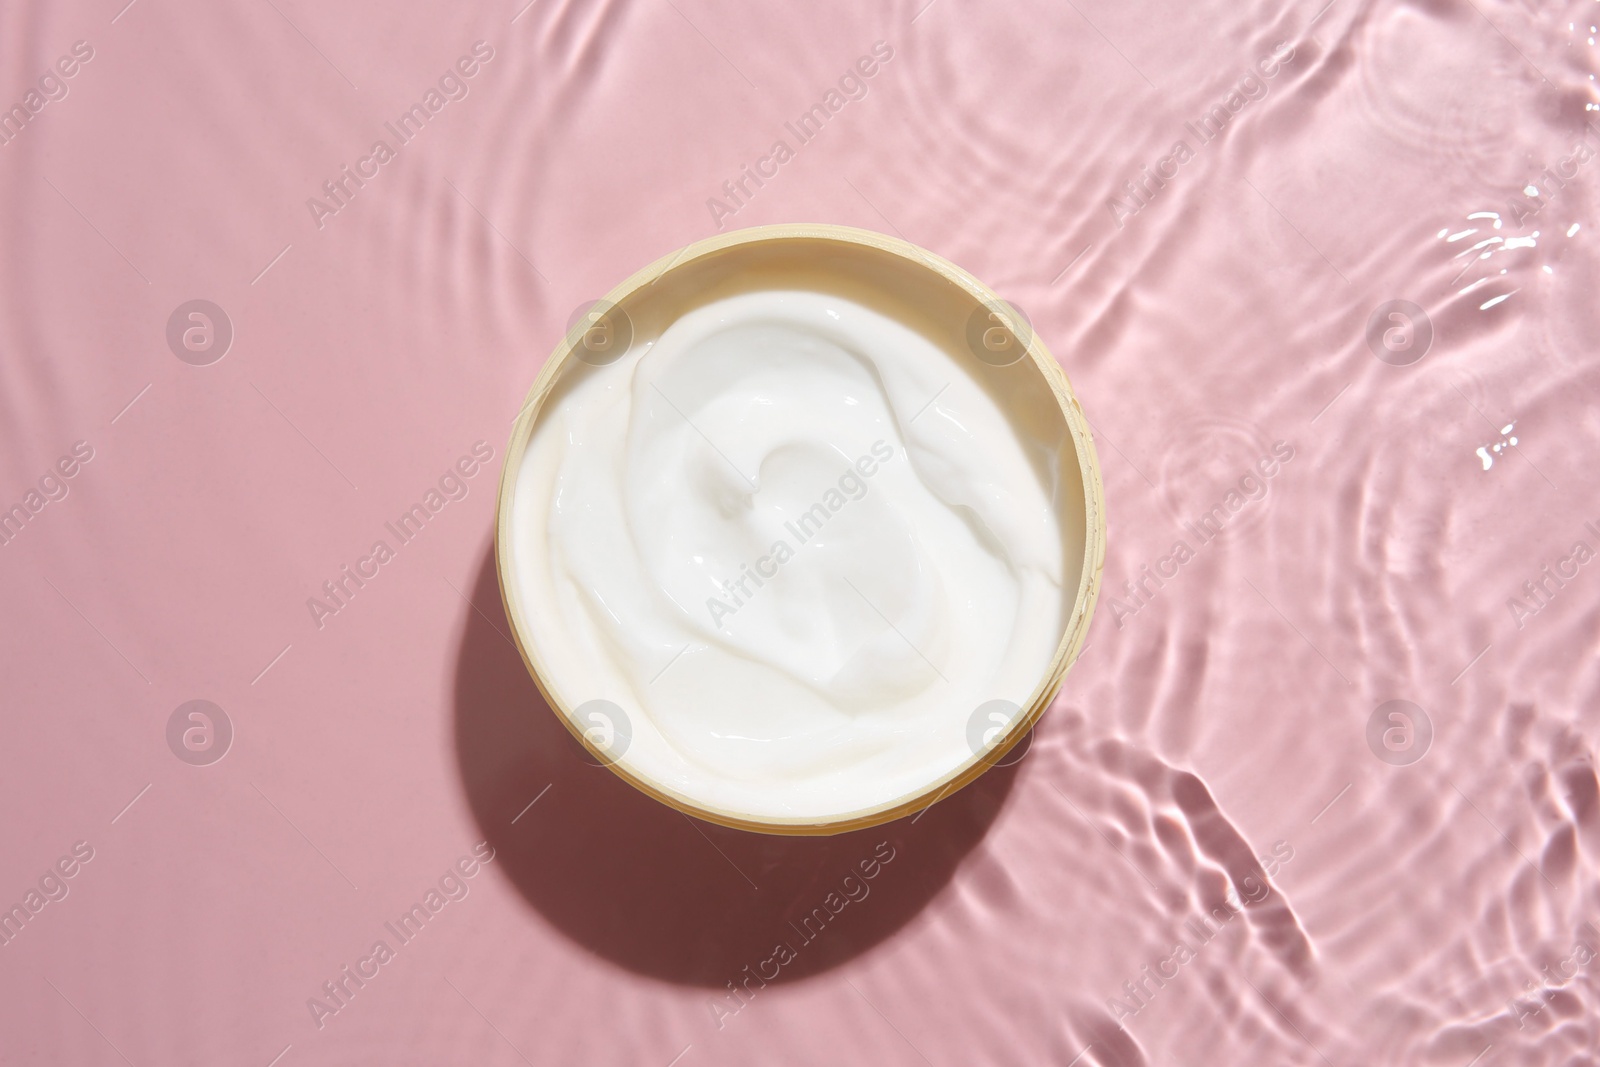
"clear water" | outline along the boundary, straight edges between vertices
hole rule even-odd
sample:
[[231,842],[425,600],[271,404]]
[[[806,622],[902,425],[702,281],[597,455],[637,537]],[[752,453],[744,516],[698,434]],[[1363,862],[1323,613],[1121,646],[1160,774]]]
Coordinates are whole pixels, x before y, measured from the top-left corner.
[[[8,507],[80,437],[97,458],[0,553],[6,687],[1,902],[13,901],[79,837],[97,856],[0,956],[0,1060],[22,1063],[282,1062],[494,1063],[1575,1065],[1600,1063],[1600,810],[1595,771],[1600,515],[1596,489],[1600,3],[1335,3],[742,5],[697,2],[182,6],[144,1],[0,12],[0,104],[16,99],[80,37],[96,54],[0,153],[1,488]],[[575,310],[645,263],[723,227],[823,220],[897,233],[965,266],[1023,308],[1070,375],[1097,434],[1111,524],[1103,593],[1089,644],[1024,757],[912,820],[830,840],[778,840],[695,825],[590,765],[545,709],[504,634],[490,552],[492,485],[483,474],[331,618],[307,617],[311,598],[481,437],[499,454],[525,388]],[[320,1026],[306,1002],[481,839],[498,851],[471,890]],[[306,205],[480,39],[495,56],[336,213]],[[173,758],[160,738],[173,707],[201,695],[226,707],[237,731],[228,759],[200,769]],[[162,331],[174,307],[199,296],[225,308],[237,334],[225,359],[204,367],[175,358]],[[894,54],[805,144],[789,128],[882,40]],[[793,155],[736,203],[722,190],[782,138]]]

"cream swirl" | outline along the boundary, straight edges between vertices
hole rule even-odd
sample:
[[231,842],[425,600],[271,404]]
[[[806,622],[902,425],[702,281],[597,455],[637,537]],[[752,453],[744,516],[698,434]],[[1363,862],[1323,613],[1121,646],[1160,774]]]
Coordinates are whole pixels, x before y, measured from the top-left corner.
[[777,817],[859,811],[912,791],[970,758],[965,726],[975,707],[995,698],[1026,704],[1057,649],[1073,590],[1064,590],[1062,537],[1045,452],[1006,417],[980,376],[994,371],[951,353],[892,317],[838,295],[769,289],[699,307],[611,366],[581,369],[546,403],[518,476],[513,525],[517,568],[552,685],[573,707],[599,697],[623,707],[632,729],[624,763],[706,805]]

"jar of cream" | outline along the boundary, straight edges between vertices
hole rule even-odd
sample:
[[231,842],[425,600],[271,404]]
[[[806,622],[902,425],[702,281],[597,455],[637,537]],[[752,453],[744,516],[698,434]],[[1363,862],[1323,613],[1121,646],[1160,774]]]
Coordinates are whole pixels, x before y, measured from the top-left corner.
[[1103,499],[1093,443],[1065,376],[1020,314],[959,268],[903,241],[841,226],[787,225],[739,231],[697,243],[637,273],[579,318],[538,376],[514,428],[500,487],[496,551],[500,584],[519,649],[551,708],[599,761],[660,801],[715,823],[774,833],[837,833],[916,812],[974,778],[1024,736],[1053,697],[1084,638],[1098,588],[1104,541]]

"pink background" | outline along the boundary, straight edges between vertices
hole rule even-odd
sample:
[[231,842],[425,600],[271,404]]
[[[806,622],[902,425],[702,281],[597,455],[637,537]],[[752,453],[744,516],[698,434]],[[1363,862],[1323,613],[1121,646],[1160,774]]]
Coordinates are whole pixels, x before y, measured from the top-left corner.
[[[19,503],[79,440],[94,456],[0,551],[0,908],[18,904],[78,841],[94,854],[0,951],[0,1060],[8,1064],[679,1064],[1599,1063],[1600,951],[1595,747],[1600,565],[1585,563],[1550,597],[1511,603],[1582,542],[1597,551],[1595,162],[1574,157],[1595,116],[1593,5],[1445,4],[753,3],[701,0],[317,5],[306,0],[68,0],[0,7],[0,108],[19,103],[79,40],[94,54],[0,151],[0,509]],[[507,638],[491,563],[493,492],[512,415],[573,311],[652,259],[717,230],[706,201],[783,137],[796,152],[723,226],[819,220],[897,233],[967,267],[1025,310],[1072,377],[1098,438],[1111,520],[1104,593],[1089,645],[1027,755],[920,817],[831,841],[767,839],[689,822],[586,763],[540,702]],[[314,623],[306,603],[481,440],[495,458],[335,616]],[[493,52],[456,98],[320,228],[307,203],[480,40]],[[307,1005],[448,871],[485,840],[496,857],[335,1014],[318,1020]],[[735,1015],[725,993],[883,841],[895,857],[821,935]],[[1294,456],[1164,586],[1127,590],[1281,440]],[[236,732],[225,759],[193,767],[167,747],[168,717],[192,698],[220,704]],[[1126,993],[1200,915],[1262,883],[1271,889],[1143,999]],[[1409,367],[1378,361],[1364,336],[1375,307],[1399,298],[1425,307],[1435,338]],[[167,347],[168,316],[196,297],[224,308],[235,337],[221,361],[195,367]],[[1425,709],[1432,747],[1408,766],[1378,758],[1365,733],[1374,708],[1398,698]],[[881,40],[894,54],[809,145],[785,130]],[[1294,53],[1208,144],[1186,131],[1283,41]],[[1123,188],[1183,138],[1193,153],[1138,212]]]

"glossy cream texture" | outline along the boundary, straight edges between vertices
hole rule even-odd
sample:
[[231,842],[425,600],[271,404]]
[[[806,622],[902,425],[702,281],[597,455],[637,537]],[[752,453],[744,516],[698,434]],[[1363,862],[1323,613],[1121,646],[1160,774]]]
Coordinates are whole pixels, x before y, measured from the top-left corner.
[[966,724],[978,706],[996,698],[1025,706],[1047,672],[1074,590],[1063,590],[1062,535],[1041,447],[1031,447],[974,376],[995,371],[860,303],[814,292],[771,290],[732,296],[692,311],[611,366],[577,368],[542,411],[517,484],[513,527],[518,581],[539,654],[559,695],[571,706],[602,698],[624,709],[632,734],[622,758],[633,771],[712,808],[769,817],[828,817],[873,808],[924,788],[971,757]]

